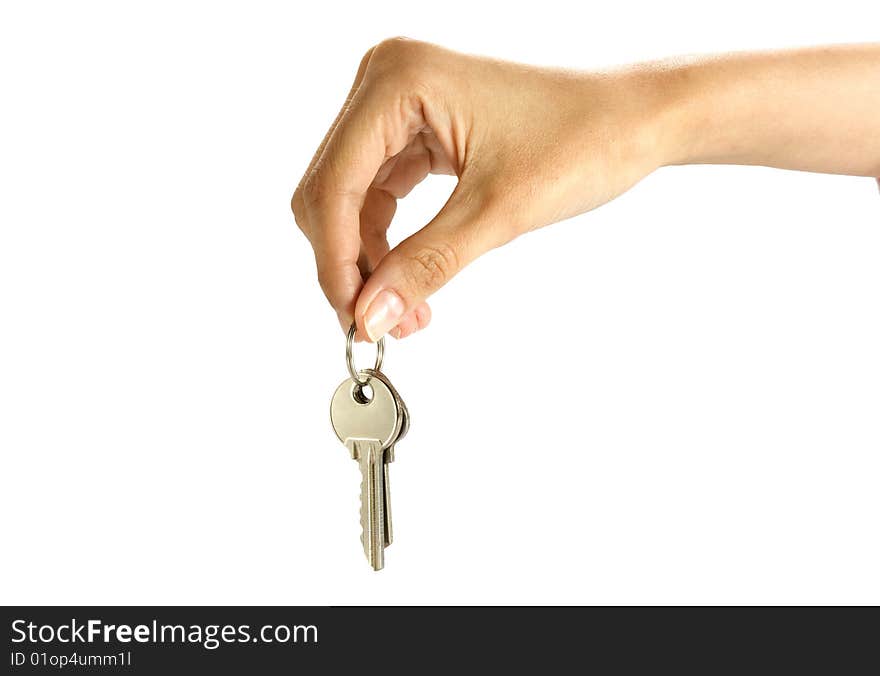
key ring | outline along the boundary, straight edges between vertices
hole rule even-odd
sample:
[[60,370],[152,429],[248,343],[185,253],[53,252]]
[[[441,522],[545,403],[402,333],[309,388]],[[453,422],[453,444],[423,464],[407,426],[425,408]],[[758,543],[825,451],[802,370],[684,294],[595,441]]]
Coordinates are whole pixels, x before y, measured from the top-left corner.
[[[346,363],[348,371],[351,377],[358,385],[363,386],[370,382],[371,377],[369,376],[363,379],[359,376],[359,372],[354,368],[352,351],[354,338],[356,331],[356,324],[352,323],[347,335],[346,344]],[[377,353],[373,370],[380,371],[384,356],[384,335],[377,343]]]

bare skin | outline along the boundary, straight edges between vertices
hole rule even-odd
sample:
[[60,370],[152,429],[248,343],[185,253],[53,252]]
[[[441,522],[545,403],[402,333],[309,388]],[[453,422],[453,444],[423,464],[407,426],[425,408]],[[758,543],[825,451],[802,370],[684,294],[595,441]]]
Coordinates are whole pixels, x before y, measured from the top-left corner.
[[[591,210],[619,195],[655,169],[666,165],[707,163],[754,165],[859,176],[880,176],[880,43],[679,59],[590,72],[545,69],[456,53],[431,44],[396,38],[377,44],[364,56],[349,95],[292,197],[295,219],[313,246],[321,286],[345,330],[355,319],[359,337],[374,341],[386,333],[401,339],[428,325],[431,312],[425,300],[477,257],[529,231]],[[430,222],[390,251],[386,236],[398,201],[431,173],[457,175],[458,184],[444,207]]]

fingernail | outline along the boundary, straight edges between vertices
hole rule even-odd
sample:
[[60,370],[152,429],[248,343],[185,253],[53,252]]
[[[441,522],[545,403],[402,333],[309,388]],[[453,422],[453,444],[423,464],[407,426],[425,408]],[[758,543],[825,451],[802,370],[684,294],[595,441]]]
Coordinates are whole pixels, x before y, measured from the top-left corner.
[[370,303],[365,313],[365,329],[371,341],[375,342],[396,325],[402,317],[405,308],[402,299],[394,292],[386,289],[380,292]]

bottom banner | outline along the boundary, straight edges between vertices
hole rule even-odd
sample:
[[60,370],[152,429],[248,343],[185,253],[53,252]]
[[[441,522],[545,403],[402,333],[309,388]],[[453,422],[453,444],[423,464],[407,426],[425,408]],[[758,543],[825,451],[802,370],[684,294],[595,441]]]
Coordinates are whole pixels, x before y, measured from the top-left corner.
[[646,666],[695,666],[703,671],[719,667],[788,669],[801,661],[813,668],[845,673],[873,643],[878,613],[875,609],[715,608],[386,607],[278,607],[6,607],[1,610],[8,637],[7,674],[100,672],[110,673],[169,674],[207,670],[250,674],[292,673],[297,669],[363,668],[367,672],[447,668],[470,671],[481,665],[494,670],[504,664],[544,671],[608,665],[625,671]]

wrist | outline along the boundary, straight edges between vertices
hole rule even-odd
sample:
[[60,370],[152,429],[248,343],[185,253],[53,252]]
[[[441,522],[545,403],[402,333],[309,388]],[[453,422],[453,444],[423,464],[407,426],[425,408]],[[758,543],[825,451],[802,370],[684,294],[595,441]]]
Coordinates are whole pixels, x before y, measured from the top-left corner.
[[722,121],[723,110],[716,110],[719,88],[711,85],[700,62],[678,60],[644,64],[634,67],[632,71],[642,109],[646,118],[643,124],[651,141],[652,159],[656,167],[699,163],[724,162],[726,155],[733,150],[738,142],[734,136],[735,129],[730,120]]
[[613,89],[623,96],[623,104],[619,109],[625,110],[626,132],[647,173],[660,167],[698,162],[699,152],[696,141],[705,135],[706,130],[700,128],[700,117],[697,93],[693,77],[685,66],[662,62],[640,64],[615,72]]
[[642,104],[646,117],[645,125],[652,140],[653,160],[657,167],[696,163],[700,154],[698,147],[700,142],[705,142],[706,130],[700,122],[699,90],[694,81],[693,74],[685,64],[652,63],[638,66],[636,70]]

